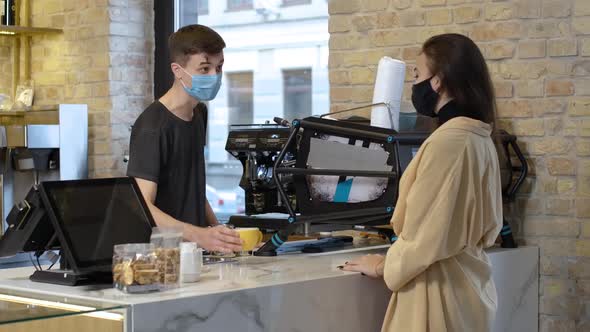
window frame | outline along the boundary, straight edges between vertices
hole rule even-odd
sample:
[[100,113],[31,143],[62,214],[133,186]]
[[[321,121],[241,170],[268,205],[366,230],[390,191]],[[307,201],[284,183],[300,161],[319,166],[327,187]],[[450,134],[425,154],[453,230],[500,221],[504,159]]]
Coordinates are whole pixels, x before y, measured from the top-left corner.
[[294,67],[292,68],[285,68],[281,69],[281,80],[283,85],[282,90],[283,116],[286,118],[292,117],[295,118],[292,114],[287,114],[287,93],[286,78],[288,73],[301,72],[309,72],[309,85],[299,85],[305,87],[309,86],[309,90],[310,104],[308,108],[310,110],[306,116],[311,116],[313,113],[313,67]]
[[170,54],[168,48],[168,37],[178,29],[175,20],[177,17],[176,9],[178,8],[178,0],[175,0],[172,7],[168,1],[154,1],[154,74],[153,78],[154,80],[153,91],[154,99],[157,100],[168,91],[174,82],[174,78],[170,68]]
[[[254,71],[241,71],[225,72],[224,74],[227,81],[228,96],[227,103],[228,108],[234,107],[231,105],[229,94],[234,91],[231,90],[236,88],[240,89],[241,87],[232,86],[232,76],[236,77],[240,75],[249,75],[249,80],[250,78],[252,84],[249,88],[250,95],[251,99],[251,107],[249,117],[251,118],[250,123],[254,118]],[[228,122],[228,128],[232,125],[230,120]],[[229,115],[229,119],[233,116]],[[248,124],[246,123],[238,123],[241,124]],[[235,93],[239,95],[239,92]],[[237,122],[233,124],[238,124]]]
[[282,0],[281,3],[281,7],[289,7],[303,5],[307,5],[312,4],[312,0]]
[[[198,15],[208,15],[209,13],[209,0],[197,0],[197,7]],[[201,3],[205,3],[207,4],[205,9],[204,10],[199,6]]]
[[250,1],[250,4],[230,5],[231,1],[232,0],[226,0],[226,12],[236,12],[252,10],[254,9],[254,1],[252,0],[239,0],[242,1]]

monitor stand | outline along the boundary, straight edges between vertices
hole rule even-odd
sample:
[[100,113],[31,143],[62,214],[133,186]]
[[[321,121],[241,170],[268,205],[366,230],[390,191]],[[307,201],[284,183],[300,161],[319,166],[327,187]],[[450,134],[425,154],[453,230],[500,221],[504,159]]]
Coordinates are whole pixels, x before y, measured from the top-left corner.
[[[63,252],[62,248],[59,255],[61,258],[59,261],[59,269],[47,270],[36,270],[29,278],[31,281],[36,282],[54,284],[68,286],[93,285],[98,284],[112,284],[113,280],[111,271],[103,271],[77,272],[72,269],[70,264]],[[55,235],[50,242],[56,239]]]
[[47,270],[43,271],[37,270],[29,277],[31,281],[68,286],[74,286],[96,284],[105,284],[112,283],[112,272],[76,273],[71,270]]

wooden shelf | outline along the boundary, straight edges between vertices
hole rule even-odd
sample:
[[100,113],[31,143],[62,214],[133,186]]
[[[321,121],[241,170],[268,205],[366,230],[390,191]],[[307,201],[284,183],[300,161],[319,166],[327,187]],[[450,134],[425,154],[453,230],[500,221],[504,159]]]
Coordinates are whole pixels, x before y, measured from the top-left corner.
[[26,110],[12,111],[0,111],[0,116],[8,116],[23,117],[28,114],[30,115],[33,114],[41,114],[51,112],[58,112],[58,108],[56,106],[55,108],[37,109]]
[[0,111],[0,125],[6,126],[9,125],[41,124],[59,124],[59,112],[56,108],[55,110],[43,110],[35,111],[31,110],[27,111]]
[[25,115],[26,111],[0,111],[0,116],[14,116],[18,117],[23,116]]
[[[63,33],[62,29],[53,28],[31,27],[31,0],[18,0],[15,9],[15,25],[0,25],[0,38],[4,36],[9,38],[12,44],[11,49],[12,67],[11,82],[11,95],[15,97],[17,85],[23,76],[25,81],[31,79],[31,44],[34,36],[57,34]],[[21,67],[21,48],[22,48],[24,63]],[[19,74],[23,66],[24,71],[23,75]],[[15,118],[26,118],[16,114]],[[8,118],[11,116],[6,116],[2,118]]]
[[0,25],[0,36],[13,36],[30,35],[34,35],[54,33],[61,33],[62,31],[61,29],[49,28],[28,27],[20,26],[12,26]]

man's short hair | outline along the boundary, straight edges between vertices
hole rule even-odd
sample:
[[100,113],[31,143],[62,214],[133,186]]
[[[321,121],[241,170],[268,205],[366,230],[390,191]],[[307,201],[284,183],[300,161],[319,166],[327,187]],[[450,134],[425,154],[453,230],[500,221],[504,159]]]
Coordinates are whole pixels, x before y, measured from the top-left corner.
[[197,24],[184,26],[170,36],[168,42],[171,62],[175,62],[183,66],[187,63],[190,56],[195,54],[204,53],[212,55],[220,53],[226,46],[224,41],[219,34],[209,27]]

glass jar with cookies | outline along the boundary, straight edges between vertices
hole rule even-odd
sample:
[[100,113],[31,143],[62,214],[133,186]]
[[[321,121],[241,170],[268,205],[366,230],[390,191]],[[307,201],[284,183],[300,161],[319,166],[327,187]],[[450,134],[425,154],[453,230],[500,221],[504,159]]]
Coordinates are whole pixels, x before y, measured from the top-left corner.
[[120,244],[114,246],[113,265],[113,283],[115,288],[127,293],[146,293],[160,290],[159,270],[157,268],[157,259],[156,250],[154,244],[140,243],[134,243],[132,244]]
[[164,227],[157,227],[152,229],[151,242],[155,247],[156,263],[156,267],[159,273],[159,282],[163,290],[180,287],[180,244],[182,240],[182,228]]

